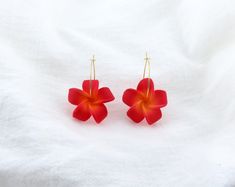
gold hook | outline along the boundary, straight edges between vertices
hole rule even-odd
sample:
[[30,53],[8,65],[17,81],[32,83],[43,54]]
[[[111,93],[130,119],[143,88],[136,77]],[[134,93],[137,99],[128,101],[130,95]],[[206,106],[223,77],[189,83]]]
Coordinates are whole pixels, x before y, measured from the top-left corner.
[[93,80],[95,80],[96,76],[95,61],[96,61],[95,56],[96,55],[93,55],[91,60],[90,71],[90,96],[92,92],[92,74],[93,76]]
[[96,76],[95,68],[95,64],[96,58],[95,60],[95,55],[93,55],[91,60],[90,73],[90,80],[92,80],[92,73],[93,75],[93,80],[95,80],[95,74]]
[[148,96],[150,88],[150,68],[151,70],[150,65],[150,58],[148,56],[147,51],[145,54],[145,59],[144,57],[145,63],[144,68],[143,79],[144,79],[146,75],[146,70],[148,64],[148,83],[147,96]]

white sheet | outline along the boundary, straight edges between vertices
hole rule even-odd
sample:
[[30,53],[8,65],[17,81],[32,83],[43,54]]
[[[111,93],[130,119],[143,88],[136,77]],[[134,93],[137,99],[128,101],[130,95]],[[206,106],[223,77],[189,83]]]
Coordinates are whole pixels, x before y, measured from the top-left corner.
[[[208,187],[235,186],[235,84],[235,0],[229,0],[135,0],[91,1],[73,0],[45,1],[1,0],[0,9],[0,150],[0,187],[48,187],[89,186],[162,187]],[[152,77],[157,88],[167,90],[169,103],[163,110],[163,118],[154,126],[148,126],[145,122],[135,126],[125,115],[128,108],[121,101],[122,92],[129,87],[135,87],[142,76],[145,50],[151,55]],[[67,102],[67,92],[70,87],[81,87],[82,81],[89,78],[89,60],[92,54],[97,54],[97,76],[102,86],[109,86],[115,95],[116,101],[107,104],[110,116],[100,125],[95,125],[93,119],[83,124],[70,116],[75,107]]]

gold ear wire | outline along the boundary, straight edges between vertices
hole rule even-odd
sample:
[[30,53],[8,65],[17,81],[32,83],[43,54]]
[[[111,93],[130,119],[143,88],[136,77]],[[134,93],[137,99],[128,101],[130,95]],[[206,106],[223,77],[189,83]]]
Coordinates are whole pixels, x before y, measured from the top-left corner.
[[146,76],[146,70],[148,64],[148,78],[150,78],[150,58],[148,56],[147,51],[145,54],[145,59],[144,57],[145,63],[144,67],[143,80]]
[[93,80],[95,80],[96,76],[95,61],[96,61],[95,56],[96,55],[93,55],[91,60],[90,71],[90,96],[92,92],[92,74],[93,76]]
[[96,73],[95,68],[95,64],[96,58],[95,60],[95,55],[93,55],[91,60],[90,73],[90,80],[92,80],[92,73],[93,75],[93,80],[95,80]]
[[148,64],[148,83],[147,96],[148,96],[150,88],[150,68],[151,70],[150,65],[150,58],[148,56],[147,51],[145,54],[145,59],[144,57],[145,63],[144,67],[143,80],[146,76],[146,70]]

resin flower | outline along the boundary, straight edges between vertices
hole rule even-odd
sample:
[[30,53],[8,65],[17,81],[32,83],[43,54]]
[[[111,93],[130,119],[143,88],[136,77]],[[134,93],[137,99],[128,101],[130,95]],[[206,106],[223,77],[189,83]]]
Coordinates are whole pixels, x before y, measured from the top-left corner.
[[130,117],[134,122],[138,123],[142,121],[145,118],[150,125],[158,121],[162,116],[162,114],[160,108],[161,108],[167,105],[167,96],[165,91],[161,90],[154,90],[154,85],[152,79],[148,78],[143,78],[139,83],[137,87],[137,90],[133,89],[128,89],[124,92],[123,97],[123,102],[129,106],[130,106],[130,108],[127,113],[128,117]]
[[86,121],[87,120],[92,116],[98,124],[99,123],[108,115],[107,109],[104,103],[114,100],[114,96],[113,95],[108,87],[103,87],[99,89],[99,81],[97,80],[84,80],[82,87],[83,87],[83,90],[77,89],[78,88],[73,88],[69,89],[68,100],[70,103],[77,106],[73,113],[73,117],[82,121]]

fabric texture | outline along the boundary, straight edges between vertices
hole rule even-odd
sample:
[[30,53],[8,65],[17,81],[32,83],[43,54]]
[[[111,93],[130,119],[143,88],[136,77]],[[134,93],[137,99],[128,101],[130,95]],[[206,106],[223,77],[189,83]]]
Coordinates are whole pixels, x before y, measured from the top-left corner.
[[[91,187],[96,186],[109,187],[199,187],[235,187],[235,55],[235,0],[132,0],[92,1],[72,0],[42,1],[16,0],[6,1],[0,0],[0,187]],[[154,125],[150,126],[144,121],[137,125],[125,115],[129,107],[122,102],[123,92],[128,88],[134,88],[142,78],[144,66],[144,57],[146,50],[150,56],[151,76],[156,90],[163,90],[167,92],[168,105],[162,109],[162,118]],[[96,77],[101,87],[109,87],[116,100],[105,104],[110,114],[98,126],[91,117],[87,122],[78,121],[71,116],[75,107],[68,102],[68,88],[81,88],[83,80],[88,80],[90,72],[90,59],[96,54]]]

